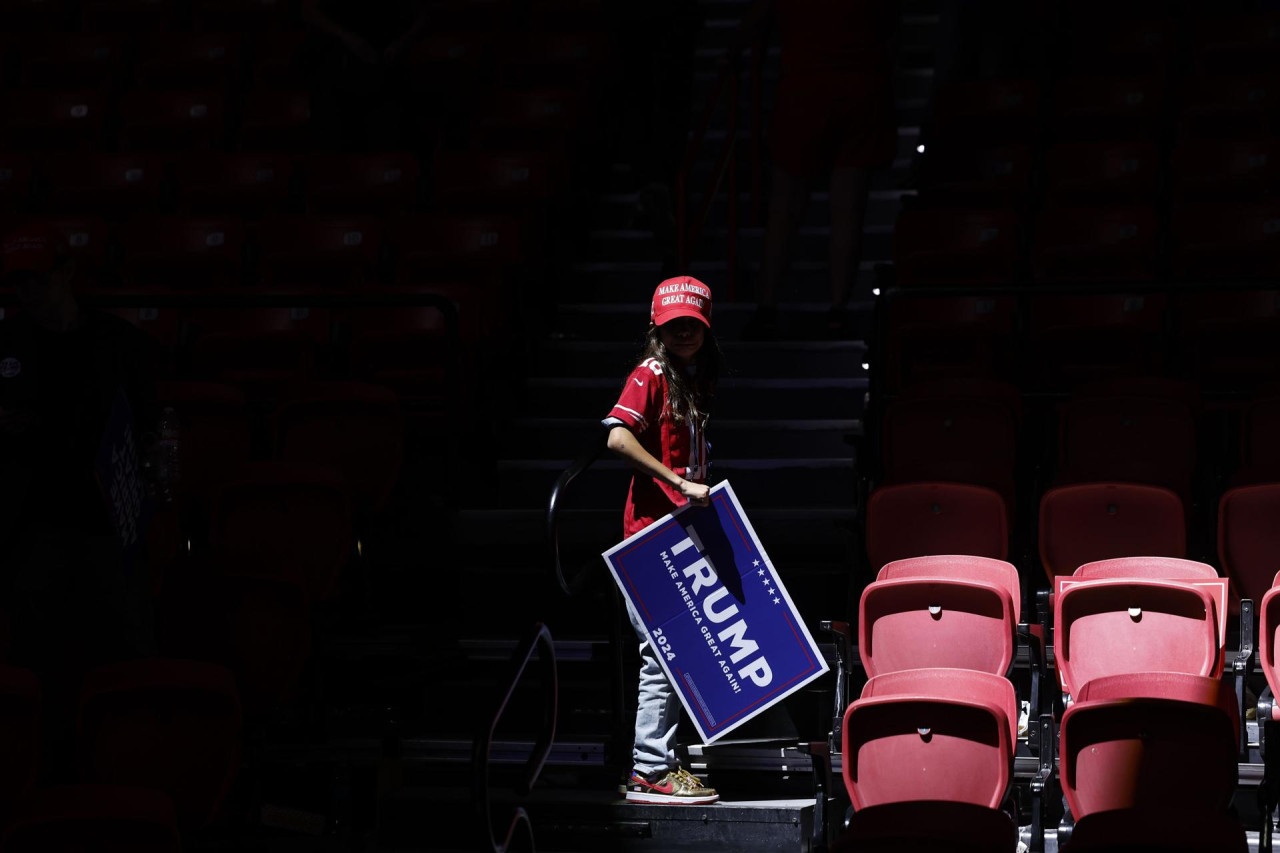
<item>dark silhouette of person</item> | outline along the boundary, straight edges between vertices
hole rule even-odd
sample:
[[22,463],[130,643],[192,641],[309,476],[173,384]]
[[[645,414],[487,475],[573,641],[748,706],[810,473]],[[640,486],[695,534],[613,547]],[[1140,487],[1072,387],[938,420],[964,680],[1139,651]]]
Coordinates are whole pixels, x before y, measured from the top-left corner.
[[59,768],[57,736],[71,741],[68,732],[81,673],[92,666],[154,654],[147,575],[134,559],[145,532],[145,498],[138,452],[157,417],[150,365],[155,361],[148,338],[118,317],[81,308],[71,287],[76,265],[60,232],[36,225],[5,236],[0,257],[0,284],[16,298],[17,309],[0,322],[0,555],[0,589],[10,628],[10,662],[36,671],[45,691],[51,767]]

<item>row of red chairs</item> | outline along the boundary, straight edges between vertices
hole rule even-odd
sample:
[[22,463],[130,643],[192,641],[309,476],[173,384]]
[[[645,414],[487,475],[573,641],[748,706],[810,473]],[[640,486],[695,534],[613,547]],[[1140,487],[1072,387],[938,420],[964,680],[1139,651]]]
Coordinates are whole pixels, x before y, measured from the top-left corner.
[[[81,289],[118,284],[133,288],[185,291],[239,287],[248,283],[288,288],[355,289],[385,281],[404,286],[458,276],[495,287],[519,264],[528,264],[539,256],[522,222],[512,217],[429,214],[412,214],[383,220],[367,216],[281,215],[253,223],[230,217],[141,216],[114,227],[97,217],[42,217],[33,220],[61,232],[77,262],[75,283]],[[0,218],[0,228],[7,233],[34,221],[26,217]]]
[[[1050,488],[1040,499],[1038,510],[1038,555],[1042,568],[1051,582],[1085,563],[1105,559],[1149,555],[1173,558],[1187,557],[1187,511],[1177,493],[1164,488],[1132,483],[1096,482]],[[881,486],[869,496],[866,513],[866,551],[873,570],[893,561],[942,552],[964,553],[1004,560],[1009,555],[1010,531],[1005,502],[997,492],[985,487],[953,482],[915,482]],[[1275,549],[1280,542],[1270,520],[1280,508],[1280,484],[1269,482],[1229,488],[1218,501],[1217,548],[1219,562],[1231,584],[1231,613],[1235,613],[1242,597],[1258,602],[1271,583]]]
[[[1059,850],[1090,850],[1139,841],[1168,843],[1175,836],[1197,851],[1248,850],[1243,827],[1226,813],[1236,784],[1240,718],[1236,695],[1220,680],[1224,644],[1218,600],[1207,590],[1220,583],[1211,567],[1187,561],[1144,558],[1087,564],[1055,595],[1054,620],[1057,669],[1070,702],[1055,738],[1050,717],[1042,717],[1041,751],[1057,749],[1057,772],[1071,814],[1058,833]],[[1017,570],[1003,561],[961,556],[929,556],[886,564],[860,598],[859,647],[870,681],[843,717],[844,780],[856,812],[836,850],[928,850],[944,839],[949,848],[1012,852],[1019,844],[1018,823],[1004,812],[1018,728],[1016,694],[1008,681],[1021,614]],[[1051,780],[1056,765],[1051,755],[1041,762],[1043,782]],[[1043,832],[1042,811],[1036,810],[1031,832]]]
[[493,152],[441,149],[434,153],[428,170],[410,155],[398,152],[348,156],[320,155],[296,160],[285,154],[233,154],[193,151],[179,156],[139,153],[39,155],[0,152],[0,211],[12,214],[33,210],[56,215],[109,213],[113,220],[176,209],[186,213],[232,214],[255,218],[281,212],[298,211],[386,214],[413,208],[424,190],[417,185],[424,170],[430,173],[429,199],[444,209],[491,213],[504,211],[522,212],[551,196],[563,165],[554,155],[519,151]]
[[1194,377],[1208,388],[1250,393],[1280,378],[1280,361],[1274,345],[1280,326],[1280,291],[1265,286],[1216,288],[1209,284],[1173,294],[1134,287],[1106,293],[1037,293],[1029,287],[1020,294],[917,295],[907,289],[892,292],[883,310],[883,370],[888,390],[898,390],[919,382],[976,378],[1001,379],[1037,389],[1065,390],[1079,383],[1112,377],[1155,375]]
[[1064,143],[1052,145],[1041,153],[1026,145],[950,146],[945,142],[930,147],[921,160],[920,203],[954,206],[1009,205],[1023,209],[1042,192],[1045,206],[1051,208],[1082,204],[1155,204],[1166,190],[1174,200],[1250,200],[1275,194],[1280,187],[1277,143],[1273,135],[1252,137],[1179,140],[1167,156],[1159,146],[1144,140]]
[[1028,79],[967,81],[953,83],[940,90],[934,104],[935,135],[943,142],[984,139],[1006,144],[1033,141],[1044,135],[1056,141],[1142,137],[1154,141],[1176,135],[1217,136],[1247,132],[1266,134],[1280,117],[1280,80],[1271,68],[1261,73],[1211,74],[1188,80],[1180,88],[1178,78],[1167,78],[1144,70],[1136,76],[1094,74],[1064,78],[1044,87]]
[[899,215],[894,234],[894,271],[898,286],[1016,286],[1030,279],[1045,282],[1147,282],[1166,278],[1188,281],[1275,278],[1280,269],[1280,200],[1268,199],[1251,202],[1185,203],[1172,208],[1167,229],[1159,211],[1153,206],[1065,206],[1048,208],[1027,222],[1014,209],[908,208]]
[[[201,828],[215,819],[239,771],[242,716],[239,694],[230,669],[213,663],[158,659],[114,663],[87,672],[80,693],[75,718],[79,777],[86,783],[123,786],[156,791],[171,803],[168,812],[176,817],[173,827]],[[0,693],[3,697],[3,748],[6,759],[0,773],[0,793],[6,813],[17,818],[8,830],[9,838],[24,822],[23,798],[33,794],[37,802],[57,798],[33,789],[41,768],[41,722],[44,712],[40,682],[31,671],[0,665]],[[8,839],[0,848],[8,849]]]
[[[116,146],[124,150],[165,150],[172,149],[307,150],[316,146],[312,124],[313,93],[305,88],[262,87],[239,95],[216,88],[177,91],[136,89],[117,96],[100,88],[67,90],[19,89],[0,95],[0,145],[13,150],[90,150]],[[450,123],[451,130],[466,126],[469,141],[502,148],[518,138],[521,144],[550,150],[565,142],[581,119],[582,97],[572,89],[525,89],[493,91],[476,99],[465,122]]]

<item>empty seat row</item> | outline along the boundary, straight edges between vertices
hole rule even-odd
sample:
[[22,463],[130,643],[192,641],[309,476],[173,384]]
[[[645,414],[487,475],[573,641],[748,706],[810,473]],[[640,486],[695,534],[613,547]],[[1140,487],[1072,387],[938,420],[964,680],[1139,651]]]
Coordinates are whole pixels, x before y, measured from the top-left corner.
[[1169,278],[1182,281],[1253,280],[1273,278],[1277,272],[1277,247],[1280,243],[1280,201],[1265,199],[1251,202],[1186,203],[1173,208],[1167,229],[1157,209],[1150,206],[1062,206],[1043,210],[1032,223],[1025,223],[1014,209],[916,208],[901,212],[894,233],[894,281],[900,287],[1032,286],[1037,282],[1149,282]]

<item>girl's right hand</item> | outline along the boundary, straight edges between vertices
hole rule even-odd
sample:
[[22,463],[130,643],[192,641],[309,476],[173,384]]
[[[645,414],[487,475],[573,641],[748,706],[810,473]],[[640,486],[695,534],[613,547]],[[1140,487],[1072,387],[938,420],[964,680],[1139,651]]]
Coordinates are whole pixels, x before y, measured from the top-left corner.
[[710,489],[707,485],[695,483],[682,479],[679,486],[680,493],[689,500],[691,504],[698,506],[708,506]]

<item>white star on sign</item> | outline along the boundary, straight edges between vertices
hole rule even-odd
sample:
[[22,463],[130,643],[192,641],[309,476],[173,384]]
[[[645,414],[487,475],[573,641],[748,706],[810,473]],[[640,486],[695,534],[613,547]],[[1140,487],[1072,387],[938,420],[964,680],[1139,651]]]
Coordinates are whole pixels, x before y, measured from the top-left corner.
[[763,576],[765,573],[766,572],[762,569],[761,569],[759,570],[758,571],[758,575]]
[[771,587],[767,590],[769,595],[773,595],[775,594],[775,590]]
[[754,560],[753,563],[753,567],[757,567],[761,564],[759,560]]
[[780,599],[774,596],[773,601],[775,605],[780,603]]

